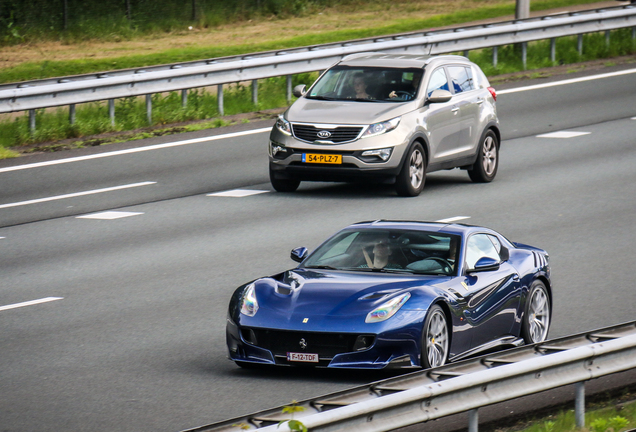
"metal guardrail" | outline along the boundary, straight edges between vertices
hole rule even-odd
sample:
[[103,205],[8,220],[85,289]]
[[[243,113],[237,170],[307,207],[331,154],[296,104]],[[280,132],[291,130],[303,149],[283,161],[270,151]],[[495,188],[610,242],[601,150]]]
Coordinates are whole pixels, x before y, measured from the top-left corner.
[[[294,419],[301,421],[311,432],[336,431],[386,431],[463,412],[469,411],[469,432],[478,432],[478,408],[570,384],[576,384],[575,414],[577,427],[584,428],[584,381],[631,369],[636,368],[636,321],[593,331],[508,350],[436,368],[405,375],[300,402],[305,411],[295,413]],[[240,423],[249,429],[267,432],[290,432],[286,424],[278,426],[279,422],[290,418],[289,414],[282,414],[282,406],[249,415],[191,429],[183,432],[238,432]]]
[[[109,100],[111,121],[114,121],[114,105],[112,101],[117,98],[146,95],[149,121],[151,117],[151,101],[148,94],[183,90],[184,104],[187,97],[187,89],[218,85],[219,112],[223,113],[223,84],[248,81],[253,81],[253,90],[257,89],[257,80],[270,77],[288,76],[288,99],[291,91],[291,75],[327,69],[346,55],[370,51],[394,53],[435,54],[455,52],[466,52],[470,50],[520,43],[523,47],[524,62],[526,42],[605,31],[609,38],[608,32],[615,29],[632,27],[632,37],[636,37],[636,5],[626,5],[604,9],[584,11],[440,31],[407,33],[379,38],[362,39],[341,43],[324,45],[183,63],[84,75],[0,85],[0,113],[27,111],[33,114],[31,128],[35,127],[35,109],[69,105],[71,109],[71,122],[73,122],[75,104]],[[582,50],[582,40],[580,36],[578,49]],[[496,49],[492,61],[496,63]]]

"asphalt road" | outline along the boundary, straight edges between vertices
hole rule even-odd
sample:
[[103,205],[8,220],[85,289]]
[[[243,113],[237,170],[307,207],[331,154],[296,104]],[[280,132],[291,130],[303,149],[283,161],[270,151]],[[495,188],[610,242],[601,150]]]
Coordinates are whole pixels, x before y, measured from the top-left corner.
[[[267,181],[266,148],[267,133],[248,131],[272,124],[243,125],[232,130],[210,131],[53,155],[37,155],[0,163],[0,431],[173,431],[193,427],[380,379],[385,375],[366,372],[310,371],[274,371],[267,373],[241,370],[225,358],[224,327],[227,303],[235,287],[247,280],[294,266],[288,250],[303,245],[312,248],[341,227],[360,220],[389,219],[437,220],[464,215],[464,222],[492,227],[514,240],[542,247],[550,252],[555,292],[552,338],[634,319],[633,269],[635,265],[636,151],[636,73],[524,91],[512,90],[538,82],[525,82],[501,87],[498,105],[504,136],[499,174],[492,184],[472,184],[463,170],[430,174],[423,194],[416,198],[398,198],[391,187],[336,184],[303,184],[296,194],[275,194]],[[207,195],[238,188],[264,192],[242,197],[211,196]],[[105,210],[127,212],[127,217],[103,219],[83,218]],[[182,141],[230,132],[243,134],[188,144]],[[557,131],[582,133],[568,138],[536,136]],[[41,303],[16,307],[26,301],[47,299]]]

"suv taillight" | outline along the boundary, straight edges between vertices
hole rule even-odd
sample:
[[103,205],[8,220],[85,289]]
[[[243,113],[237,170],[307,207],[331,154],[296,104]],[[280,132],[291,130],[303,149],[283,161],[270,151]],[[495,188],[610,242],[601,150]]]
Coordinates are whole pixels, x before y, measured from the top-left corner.
[[497,100],[496,90],[492,87],[488,87],[487,89],[488,89],[492,96],[495,101]]

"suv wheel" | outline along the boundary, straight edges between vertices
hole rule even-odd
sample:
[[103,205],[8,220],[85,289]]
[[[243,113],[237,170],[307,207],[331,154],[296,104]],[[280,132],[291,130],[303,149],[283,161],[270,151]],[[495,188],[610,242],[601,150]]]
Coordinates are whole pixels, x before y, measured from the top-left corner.
[[282,179],[276,178],[270,165],[269,173],[270,177],[270,181],[274,189],[278,192],[294,192],[298,188],[300,184],[300,180],[286,179]]
[[490,182],[494,179],[497,172],[499,160],[498,154],[499,146],[496,134],[492,130],[488,130],[481,141],[478,151],[477,159],[472,169],[468,170],[469,177],[474,182],[483,183]]
[[398,195],[407,197],[418,196],[421,192],[425,184],[426,168],[426,158],[422,147],[419,143],[415,143],[411,148],[404,161],[403,167],[397,177],[395,186]]

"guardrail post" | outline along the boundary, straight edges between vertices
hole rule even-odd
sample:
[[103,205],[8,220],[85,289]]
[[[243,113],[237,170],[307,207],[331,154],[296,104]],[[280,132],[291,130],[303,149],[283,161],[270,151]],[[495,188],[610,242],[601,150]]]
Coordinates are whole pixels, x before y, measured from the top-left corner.
[[76,109],[75,104],[71,104],[70,106],[69,104],[69,121],[70,125],[74,125],[75,124],[76,116]]
[[111,126],[113,126],[114,128],[115,122],[115,103],[114,99],[109,99],[108,101],[108,105],[109,115]]
[[579,34],[578,36],[577,45],[578,52],[581,57],[583,53],[583,34]]
[[286,94],[287,102],[290,103],[291,103],[292,95],[292,75],[287,75],[286,78]]
[[493,67],[496,68],[498,63],[498,47],[494,46],[496,47],[493,47],[492,58]]
[[527,68],[527,42],[523,42],[521,45],[522,53],[522,60],[523,70],[526,70]]
[[31,135],[33,135],[36,131],[36,114],[35,109],[30,109],[29,112],[29,126]]
[[636,27],[632,27],[632,39],[635,40],[636,40]]
[[579,382],[575,384],[575,421],[577,429],[581,429],[585,427],[585,382]]
[[258,81],[256,80],[252,80],[252,101],[253,105],[257,105],[258,103]]
[[609,50],[610,42],[610,32],[608,29],[605,33],[605,38],[606,46]]
[[473,409],[468,412],[468,417],[469,423],[468,428],[468,432],[478,432],[478,409]]
[[552,63],[555,63],[556,61],[556,38],[552,38],[550,41],[550,58]]
[[217,102],[219,114],[222,116],[224,115],[223,98],[223,84],[219,84],[217,87]]
[[145,97],[146,105],[146,111],[148,124],[152,124],[152,95],[148,93]]
[[187,104],[188,91],[187,89],[183,89],[181,92],[182,106],[184,108],[186,108]]
[[463,55],[464,57],[469,58],[469,50],[464,50]]

